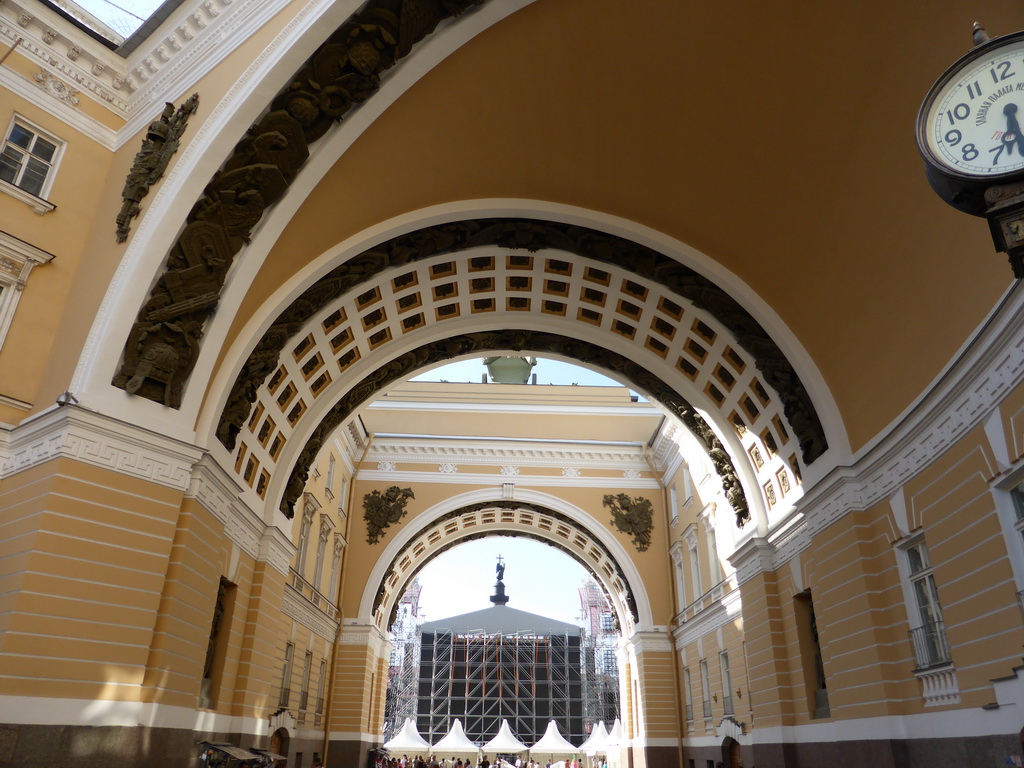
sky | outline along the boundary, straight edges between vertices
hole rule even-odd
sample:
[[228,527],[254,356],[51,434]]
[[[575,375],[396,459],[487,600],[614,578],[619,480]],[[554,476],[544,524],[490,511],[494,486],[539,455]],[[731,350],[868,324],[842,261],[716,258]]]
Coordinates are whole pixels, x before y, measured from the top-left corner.
[[75,3],[105,23],[117,32],[125,37],[129,36],[162,4],[165,0],[74,0]]
[[[595,386],[623,386],[623,384],[602,374],[571,363],[536,357],[537,363],[531,371],[537,375],[537,383],[542,384]],[[482,375],[486,374],[486,368],[483,364],[483,358],[474,358],[438,367],[412,378],[411,381],[445,381],[455,383],[480,383]]]
[[418,575],[422,589],[420,604],[424,620],[433,621],[490,607],[496,576],[497,555],[502,555],[506,567],[504,579],[509,607],[576,624],[580,611],[579,588],[589,576],[588,572],[572,558],[551,546],[523,537],[490,536],[457,546],[439,555],[426,565]]

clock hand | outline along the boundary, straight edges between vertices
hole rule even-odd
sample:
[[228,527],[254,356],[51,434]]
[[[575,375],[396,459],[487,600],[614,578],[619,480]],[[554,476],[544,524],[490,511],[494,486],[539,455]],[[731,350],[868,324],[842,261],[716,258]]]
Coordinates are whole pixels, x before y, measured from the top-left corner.
[[1007,119],[1007,133],[1012,135],[1013,138],[1010,143],[1015,142],[1022,157],[1024,157],[1024,136],[1021,135],[1021,129],[1018,121],[1015,115],[1018,110],[1018,106],[1014,103],[1009,103],[1004,106],[1003,112]]

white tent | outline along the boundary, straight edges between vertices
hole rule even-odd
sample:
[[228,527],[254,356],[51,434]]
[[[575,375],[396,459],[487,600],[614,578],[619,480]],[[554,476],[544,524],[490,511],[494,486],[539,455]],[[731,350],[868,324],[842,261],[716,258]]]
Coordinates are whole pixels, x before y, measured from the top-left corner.
[[580,751],[590,756],[606,752],[609,735],[602,720],[593,729],[589,737],[579,748]]
[[466,737],[462,723],[459,719],[455,719],[448,733],[434,745],[433,750],[439,759],[448,756],[479,753],[479,747]]
[[551,755],[576,755],[580,750],[574,746],[561,735],[556,722],[554,720],[550,720],[545,733],[539,741],[530,748],[531,753],[535,753]]
[[497,735],[481,748],[485,753],[489,752],[496,753],[515,753],[527,751],[527,747],[514,736],[507,721],[503,719]]
[[388,751],[423,751],[431,749],[429,743],[421,737],[411,719],[407,718],[401,730],[390,740],[383,745]]
[[607,739],[606,746],[608,750],[621,746],[622,738],[622,727],[618,717],[615,721]]

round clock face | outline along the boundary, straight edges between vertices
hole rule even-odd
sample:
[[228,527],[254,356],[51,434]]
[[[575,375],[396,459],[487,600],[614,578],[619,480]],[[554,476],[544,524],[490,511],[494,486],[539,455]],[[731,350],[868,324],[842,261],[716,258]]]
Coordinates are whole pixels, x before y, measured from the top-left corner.
[[1003,175],[1024,169],[1024,134],[1021,127],[1024,122],[1024,35],[1020,33],[990,42],[969,53],[952,67],[933,87],[924,103],[919,121],[919,142],[931,160],[957,175],[983,177]]

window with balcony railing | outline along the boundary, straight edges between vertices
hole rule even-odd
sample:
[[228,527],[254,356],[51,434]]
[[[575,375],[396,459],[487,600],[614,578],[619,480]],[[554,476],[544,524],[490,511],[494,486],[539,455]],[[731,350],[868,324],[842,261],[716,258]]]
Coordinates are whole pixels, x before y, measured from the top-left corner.
[[923,669],[950,664],[952,659],[943,621],[932,621],[910,631],[910,636],[914,649],[917,668]]
[[944,626],[941,607],[929,552],[923,538],[919,538],[903,548],[908,566],[910,589],[917,613],[912,618],[912,627],[910,634],[918,670],[952,663],[952,658]]

